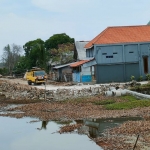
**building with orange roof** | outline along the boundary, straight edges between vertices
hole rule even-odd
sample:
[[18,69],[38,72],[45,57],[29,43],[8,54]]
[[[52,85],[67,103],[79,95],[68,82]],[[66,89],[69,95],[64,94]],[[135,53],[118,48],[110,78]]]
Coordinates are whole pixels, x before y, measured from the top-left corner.
[[131,76],[134,76],[137,81],[141,75],[144,78],[146,78],[146,75],[150,73],[150,26],[148,25],[142,25],[140,26],[121,26],[109,27],[107,28],[98,35],[92,40],[85,45],[86,51],[86,56],[89,57],[94,57],[97,64],[96,65],[96,82],[98,83],[115,82],[122,82],[129,81],[131,80]]

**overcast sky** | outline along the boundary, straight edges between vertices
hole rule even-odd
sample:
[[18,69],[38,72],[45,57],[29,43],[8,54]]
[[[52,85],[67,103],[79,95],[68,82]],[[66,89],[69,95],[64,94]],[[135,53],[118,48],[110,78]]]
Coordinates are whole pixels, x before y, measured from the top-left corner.
[[14,43],[23,46],[26,42],[40,38],[45,41],[54,34],[65,33],[77,41],[82,40],[87,41],[91,40],[106,28],[110,26],[120,26],[141,25],[145,25],[149,22],[150,18],[150,0],[0,0],[0,55],[2,55],[4,47],[8,44],[12,45]]

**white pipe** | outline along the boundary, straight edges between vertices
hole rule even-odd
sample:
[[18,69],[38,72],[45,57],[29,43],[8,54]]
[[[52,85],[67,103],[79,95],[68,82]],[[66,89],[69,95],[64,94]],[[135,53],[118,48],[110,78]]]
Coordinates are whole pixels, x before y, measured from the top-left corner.
[[115,96],[121,96],[121,91],[120,90],[116,90],[115,92]]
[[128,90],[126,88],[126,92],[133,95],[133,96],[137,96],[143,98],[150,99],[150,95],[139,93],[134,91]]
[[105,94],[105,96],[112,96],[112,91],[106,91]]
[[126,95],[127,91],[124,89],[118,89],[121,93],[121,95]]
[[113,91],[112,89],[112,95],[115,96],[121,96],[121,91],[119,90],[114,89]]

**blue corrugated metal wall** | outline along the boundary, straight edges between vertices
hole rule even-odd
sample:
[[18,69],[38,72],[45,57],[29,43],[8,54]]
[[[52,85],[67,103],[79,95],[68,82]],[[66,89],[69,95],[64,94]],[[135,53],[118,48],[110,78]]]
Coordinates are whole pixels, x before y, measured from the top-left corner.
[[91,75],[83,75],[82,78],[82,82],[91,82],[92,80],[92,79]]
[[[146,77],[145,76],[144,69],[143,56],[147,56],[148,58],[148,64],[150,64],[150,43],[134,43],[132,44],[104,45],[98,45],[94,46],[94,52],[93,54],[95,58],[97,63],[96,72],[96,77],[97,83],[114,82],[118,82],[129,81],[131,80],[131,76],[135,76],[136,80],[138,80],[140,76]],[[93,49],[89,49],[91,50],[87,51],[87,56],[90,56],[90,54]],[[148,68],[150,74],[150,65],[148,65]]]

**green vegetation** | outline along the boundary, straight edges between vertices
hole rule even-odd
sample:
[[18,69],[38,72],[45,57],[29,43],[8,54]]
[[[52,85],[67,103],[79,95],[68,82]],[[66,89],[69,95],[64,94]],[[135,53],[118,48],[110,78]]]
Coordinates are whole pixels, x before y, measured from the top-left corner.
[[130,102],[138,100],[140,100],[134,96],[130,95],[124,95],[126,96],[121,96],[122,101],[123,100],[127,100],[125,101]]
[[99,105],[104,105],[111,104],[115,103],[115,100],[111,100],[107,99],[109,100],[98,101],[94,102],[94,104]]
[[[74,59],[73,53],[74,51],[74,38],[70,38],[69,36],[64,33],[60,33],[62,34],[55,34],[45,41],[39,38],[35,40],[29,41],[24,44],[22,49],[22,47],[18,45],[14,44],[11,47],[9,44],[4,47],[3,52],[1,63],[3,66],[8,71],[2,70],[1,71],[3,75],[7,73],[7,75],[17,74],[24,73],[33,67],[38,67],[43,68],[48,72],[50,69],[50,63],[55,62],[62,64],[72,62]],[[24,51],[24,55],[21,56],[22,51],[23,49]]]
[[131,95],[127,95],[119,97],[112,97],[111,100],[109,96],[109,98],[104,96],[98,95],[97,96],[89,97],[84,97],[72,99],[70,99],[60,102],[63,103],[68,103],[76,105],[85,105],[89,103],[93,104],[94,105],[99,105],[103,107],[103,109],[110,110],[116,110],[127,109],[131,109],[139,107],[149,107],[150,105],[150,100],[146,99],[142,99],[142,100],[135,97]]
[[140,76],[139,79],[139,81],[143,81],[143,76]]
[[3,75],[7,75],[8,73],[8,69],[6,68],[0,68],[0,74]]
[[150,83],[146,84],[144,84],[139,86],[131,87],[130,90],[135,91],[143,91],[148,90],[149,92],[150,87]]
[[149,82],[150,80],[150,74],[146,74],[146,78]]
[[146,107],[150,106],[150,100],[148,100],[144,99],[140,100],[137,98],[131,95],[126,95],[124,96],[118,97],[114,97],[111,99],[107,99],[99,101],[97,100],[93,102],[93,104],[98,105],[103,105],[104,109],[111,110],[116,110],[127,109],[131,109],[139,107]]
[[125,95],[127,96],[122,96],[121,99],[122,101],[111,104],[107,104],[103,107],[106,109],[111,110],[116,110],[127,109],[131,109],[139,107],[146,107],[150,106],[150,100],[146,100],[144,99],[140,100],[137,98],[131,95]]
[[55,34],[49,38],[49,39],[45,41],[45,48],[48,50],[54,49],[58,49],[59,48],[59,44],[74,43],[74,38],[70,38],[69,36],[64,33],[60,33],[62,34]]
[[150,100],[136,100],[134,101],[125,102],[121,103],[117,103],[113,104],[105,105],[105,108],[109,110],[116,110],[127,109],[131,109],[139,107],[149,107],[150,105]]
[[135,80],[135,76],[131,76],[131,81]]
[[25,58],[26,66],[27,68],[25,69],[29,69],[36,66],[39,67],[47,69],[46,68],[46,63],[48,60],[47,55],[48,57],[48,52],[46,50],[44,46],[44,41],[40,39],[35,39],[37,40],[30,41],[26,43],[23,47],[25,52]]

